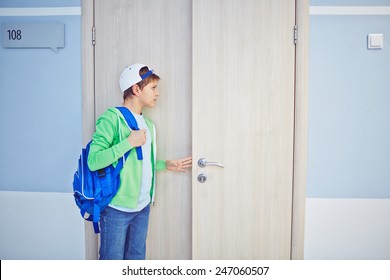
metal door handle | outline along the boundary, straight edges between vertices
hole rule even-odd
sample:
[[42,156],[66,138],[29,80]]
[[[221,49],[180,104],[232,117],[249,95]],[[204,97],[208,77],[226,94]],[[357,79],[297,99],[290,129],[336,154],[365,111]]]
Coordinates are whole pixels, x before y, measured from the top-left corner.
[[224,168],[223,164],[215,162],[209,162],[204,158],[202,158],[198,160],[198,166],[203,168],[207,166],[216,166],[222,168]]

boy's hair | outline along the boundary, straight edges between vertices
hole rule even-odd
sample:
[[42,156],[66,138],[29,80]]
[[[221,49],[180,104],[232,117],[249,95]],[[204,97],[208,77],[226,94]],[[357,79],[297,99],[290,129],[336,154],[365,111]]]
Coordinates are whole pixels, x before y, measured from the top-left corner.
[[[148,84],[152,81],[157,80],[157,82],[161,78],[157,75],[153,73],[141,81],[136,84],[137,85],[138,85],[141,90]],[[125,100],[133,95],[135,95],[132,88],[133,88],[134,85],[124,91],[123,98]],[[149,71],[149,69],[146,65],[145,67],[142,67],[139,72],[140,76],[144,75],[145,74]]]

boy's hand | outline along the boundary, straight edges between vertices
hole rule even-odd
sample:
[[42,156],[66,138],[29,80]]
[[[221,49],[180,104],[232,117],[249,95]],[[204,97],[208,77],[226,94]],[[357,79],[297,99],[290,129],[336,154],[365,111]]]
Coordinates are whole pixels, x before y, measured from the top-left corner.
[[172,171],[185,172],[190,168],[192,167],[192,157],[188,157],[186,158],[175,160],[167,160],[166,162],[166,166],[168,170]]
[[138,147],[144,145],[146,142],[146,130],[144,129],[140,130],[132,130],[128,138],[128,140],[131,146],[134,147]]

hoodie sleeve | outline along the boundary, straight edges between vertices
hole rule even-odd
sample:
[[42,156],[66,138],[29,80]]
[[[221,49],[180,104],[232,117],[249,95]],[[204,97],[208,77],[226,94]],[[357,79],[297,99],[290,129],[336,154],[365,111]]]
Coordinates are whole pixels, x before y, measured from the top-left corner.
[[[96,126],[96,130],[93,136],[88,157],[88,164],[89,168],[93,171],[101,169],[106,167],[114,163],[128,151],[133,148],[130,144],[126,137],[121,141],[118,140],[119,137],[118,132],[119,124],[119,120],[118,115],[108,109],[97,121]],[[113,143],[117,143],[114,145]]]
[[159,171],[165,170],[167,169],[165,160],[157,160],[156,165],[156,170]]

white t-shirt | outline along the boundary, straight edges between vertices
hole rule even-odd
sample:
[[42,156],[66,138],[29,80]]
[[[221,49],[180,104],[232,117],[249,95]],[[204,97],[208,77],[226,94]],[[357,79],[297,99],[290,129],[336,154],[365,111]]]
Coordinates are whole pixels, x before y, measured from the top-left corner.
[[111,205],[109,206],[121,211],[128,212],[136,212],[140,211],[145,207],[151,202],[150,192],[151,190],[152,178],[153,174],[151,158],[151,134],[149,129],[143,116],[144,115],[139,115],[132,112],[137,122],[139,130],[146,129],[146,143],[142,147],[143,160],[142,161],[142,180],[139,198],[137,208],[132,209]]

